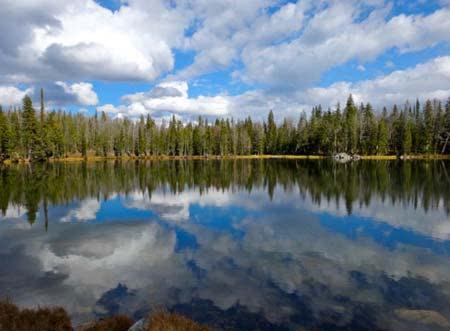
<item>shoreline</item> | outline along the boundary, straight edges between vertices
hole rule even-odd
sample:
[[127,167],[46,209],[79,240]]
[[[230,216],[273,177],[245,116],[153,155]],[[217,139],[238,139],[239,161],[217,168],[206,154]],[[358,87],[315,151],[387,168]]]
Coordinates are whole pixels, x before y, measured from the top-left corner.
[[[287,159],[300,160],[316,160],[331,159],[333,156],[321,155],[265,155],[251,155],[201,156],[170,156],[166,155],[152,156],[105,156],[90,156],[86,157],[78,156],[71,156],[60,158],[52,158],[42,162],[51,162],[52,163],[61,162],[65,163],[74,162],[91,162],[114,161],[158,161],[181,160],[252,160],[275,159],[279,159],[283,160]],[[432,154],[420,154],[416,155],[406,155],[402,158],[395,155],[361,155],[359,160],[400,160],[404,161],[411,160],[450,160],[450,155]],[[0,164],[26,164],[31,163],[31,160],[23,159],[15,160],[7,159],[0,162]]]

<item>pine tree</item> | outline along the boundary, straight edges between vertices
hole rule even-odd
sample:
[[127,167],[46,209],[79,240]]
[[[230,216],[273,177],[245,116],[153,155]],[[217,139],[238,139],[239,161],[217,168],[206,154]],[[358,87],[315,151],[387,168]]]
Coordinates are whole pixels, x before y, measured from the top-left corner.
[[424,114],[424,124],[422,133],[423,141],[423,151],[427,153],[432,153],[433,141],[434,119],[432,102],[429,100],[427,100],[425,105]]
[[372,154],[376,152],[377,138],[377,122],[372,107],[369,102],[365,107],[363,115],[362,127],[361,132],[362,130],[362,152],[365,154]]
[[409,119],[406,120],[405,128],[403,133],[402,146],[402,153],[403,155],[407,155],[411,153],[412,147],[412,136],[413,128],[412,121]]
[[444,128],[442,136],[443,144],[442,148],[441,153],[445,153],[448,149],[450,149],[449,145],[450,137],[450,96],[447,101],[445,109],[444,122]]
[[38,123],[36,118],[36,114],[32,104],[32,100],[29,96],[25,96],[23,100],[23,132],[25,152],[26,158],[27,158],[33,161],[39,161],[45,159],[45,153],[43,149],[42,142],[40,135]]
[[377,139],[377,154],[382,155],[384,155],[388,153],[389,143],[389,138],[387,122],[385,117],[382,117],[379,122],[378,126]]
[[9,154],[10,140],[10,130],[8,122],[6,117],[1,106],[0,107],[0,161],[7,159],[11,155]]
[[274,154],[276,153],[277,141],[277,130],[276,123],[275,123],[273,111],[271,110],[269,113],[267,122],[266,137],[266,153],[269,154]]
[[345,112],[345,126],[346,130],[347,148],[348,153],[355,153],[356,151],[358,140],[358,130],[357,113],[357,109],[354,103],[352,95],[350,95],[347,100]]

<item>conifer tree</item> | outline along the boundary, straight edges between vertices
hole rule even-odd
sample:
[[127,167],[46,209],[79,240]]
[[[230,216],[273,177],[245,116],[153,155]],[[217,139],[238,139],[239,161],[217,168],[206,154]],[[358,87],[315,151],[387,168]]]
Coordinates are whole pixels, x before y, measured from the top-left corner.
[[357,113],[357,109],[354,103],[352,95],[350,95],[347,100],[345,111],[345,124],[346,132],[347,146],[347,150],[350,154],[356,152],[356,149],[358,141],[358,130]]
[[1,106],[0,107],[0,161],[7,159],[10,155],[9,156],[9,151],[10,143],[9,145],[10,137],[10,130],[9,125],[7,121],[7,117],[5,115]]
[[427,153],[432,153],[433,139],[434,119],[432,102],[429,100],[427,100],[425,105],[424,114],[424,123],[422,131],[423,143],[423,151]]
[[23,138],[27,158],[34,161],[40,161],[45,159],[45,153],[43,149],[42,140],[40,136],[39,128],[37,120],[35,111],[33,107],[31,98],[29,96],[25,96],[23,100]]
[[274,154],[276,153],[277,141],[277,129],[274,117],[273,111],[271,110],[268,115],[267,123],[266,136],[266,153],[269,154]]

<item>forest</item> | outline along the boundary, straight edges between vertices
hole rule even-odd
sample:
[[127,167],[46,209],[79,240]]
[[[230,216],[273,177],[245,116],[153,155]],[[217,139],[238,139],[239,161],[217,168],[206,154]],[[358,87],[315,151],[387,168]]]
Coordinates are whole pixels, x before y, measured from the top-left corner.
[[9,160],[15,161],[22,160],[40,161],[56,158],[99,156],[104,157],[187,156],[270,155],[331,155],[341,152],[352,154],[371,155],[450,154],[450,97],[445,104],[437,100],[427,100],[423,105],[418,101],[412,104],[408,102],[401,106],[395,105],[375,111],[370,103],[357,105],[350,94],[343,110],[338,103],[333,109],[323,109],[320,105],[313,107],[308,117],[304,111],[298,119],[286,118],[278,121],[271,110],[268,114],[267,120],[262,122],[254,121],[249,117],[242,120],[218,118],[213,121],[200,117],[196,121],[185,123],[173,116],[170,121],[157,122],[149,115],[136,120],[125,118],[112,118],[105,113],[96,113],[92,116],[59,110],[46,111],[44,103],[44,93],[41,88],[40,109],[36,111],[30,97],[24,97],[22,106],[5,110],[0,107],[0,161]]

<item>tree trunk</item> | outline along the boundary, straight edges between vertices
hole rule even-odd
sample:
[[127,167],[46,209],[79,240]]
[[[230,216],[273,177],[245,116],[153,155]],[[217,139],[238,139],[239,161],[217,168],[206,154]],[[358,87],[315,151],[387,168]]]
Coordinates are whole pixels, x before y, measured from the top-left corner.
[[446,148],[448,142],[450,137],[450,133],[447,133],[447,136],[443,147],[442,150],[441,154],[443,154],[445,152]]

